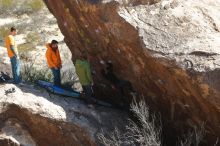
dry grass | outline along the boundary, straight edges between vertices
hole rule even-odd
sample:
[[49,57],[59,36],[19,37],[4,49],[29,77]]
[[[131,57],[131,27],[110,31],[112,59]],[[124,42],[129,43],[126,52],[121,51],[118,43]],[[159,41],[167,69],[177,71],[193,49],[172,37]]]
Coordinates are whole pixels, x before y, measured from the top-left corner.
[[43,0],[29,0],[27,4],[28,6],[33,12],[41,10],[44,6],[44,4]]
[[128,125],[126,127],[126,132],[124,133],[120,133],[120,131],[116,129],[114,132],[109,135],[106,136],[101,133],[97,135],[101,143],[106,146],[124,146],[126,145],[133,146],[137,145],[142,146],[160,146],[161,144],[161,126],[156,126],[156,121],[158,121],[154,115],[151,119],[150,117],[148,107],[144,101],[136,102],[136,100],[135,99],[131,105],[131,110],[138,119],[139,123],[129,120],[130,121]]
[[34,83],[39,80],[50,81],[51,83],[52,79],[52,73],[48,70],[50,69],[38,69],[33,66],[34,65],[28,64],[24,64],[22,67],[21,76],[22,74],[22,79],[27,82],[31,82]]
[[30,62],[26,62],[24,63],[23,61],[21,72],[22,80],[27,81],[25,82],[30,82],[34,83],[39,80],[52,81],[52,72],[48,69],[50,68],[42,68],[40,69],[35,67],[35,62],[37,58],[35,56],[35,58],[29,61]]
[[37,32],[32,31],[34,32],[29,32],[26,37],[26,41],[27,43],[31,43],[38,44],[40,41],[41,43],[41,37],[39,33]]
[[5,38],[9,33],[9,28],[5,26],[1,26],[0,29],[0,39],[2,40],[6,39]]
[[[117,128],[111,133],[107,135],[104,135],[103,132],[98,134],[98,137],[101,143],[102,144],[106,146],[137,146],[135,145],[142,146],[161,146],[162,144],[162,139],[161,130],[162,132],[161,124],[155,124],[158,123],[158,119],[154,116],[150,116],[149,113],[148,107],[144,101],[142,100],[138,102],[137,103],[135,99],[131,105],[131,110],[136,117],[137,117],[139,122],[135,122],[129,119],[130,123],[126,126],[126,132],[120,132]],[[198,127],[196,127],[186,135],[185,134],[184,138],[177,143],[176,146],[199,146],[201,143],[205,135],[205,124],[203,123]],[[218,138],[215,145],[213,146],[218,146]]]
[[16,12],[16,14],[20,14],[21,15],[27,13],[32,13],[42,10],[45,6],[43,0],[0,0],[0,9],[1,13],[10,14],[12,14],[12,12]]
[[13,8],[14,5],[16,1],[14,0],[0,0],[0,3],[1,9],[5,9],[4,10]]

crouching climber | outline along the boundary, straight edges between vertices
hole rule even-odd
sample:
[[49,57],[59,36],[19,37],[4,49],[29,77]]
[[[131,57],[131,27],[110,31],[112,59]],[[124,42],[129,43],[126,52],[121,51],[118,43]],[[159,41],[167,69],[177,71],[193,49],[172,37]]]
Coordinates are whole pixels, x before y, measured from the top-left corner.
[[79,59],[77,59],[75,63],[76,73],[78,75],[80,83],[81,83],[83,90],[84,93],[86,97],[87,101],[87,102],[91,103],[95,101],[94,100],[92,96],[93,91],[92,90],[93,81],[92,77],[91,68],[90,64],[87,58],[87,54],[86,52],[82,52]]
[[108,79],[106,80],[110,81],[111,84],[113,89],[118,91],[123,95],[125,95],[125,91],[126,89],[132,93],[136,91],[133,90],[133,88],[130,82],[122,79],[119,79],[115,74],[113,68],[113,64],[111,62],[107,62],[106,65],[107,66],[103,69],[102,70],[101,72],[105,79]]
[[61,60],[59,51],[58,46],[58,41],[54,40],[51,41],[53,42],[46,44],[47,51],[46,52],[46,56],[48,67],[51,69],[53,76],[54,85],[59,86],[61,86],[61,79],[60,70],[62,67],[62,62]]

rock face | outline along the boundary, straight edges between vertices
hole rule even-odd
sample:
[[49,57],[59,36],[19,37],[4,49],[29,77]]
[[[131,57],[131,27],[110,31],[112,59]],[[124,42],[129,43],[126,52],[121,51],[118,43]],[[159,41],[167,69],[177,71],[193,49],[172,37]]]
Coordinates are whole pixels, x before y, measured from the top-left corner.
[[149,6],[145,5],[142,5],[134,7],[121,7],[119,11],[120,16],[122,17],[132,25],[137,28],[138,28],[139,36],[142,37],[146,48],[156,57],[167,58],[176,62],[181,68],[185,68],[189,70],[198,72],[206,75],[205,78],[211,86],[217,88],[215,89],[220,90],[219,82],[219,78],[215,76],[215,72],[219,72],[220,62],[219,58],[220,38],[220,14],[218,13],[220,10],[220,1],[209,1],[201,0],[203,1],[177,0],[167,0],[154,5]]
[[[177,0],[169,0],[167,1],[163,1],[154,5],[146,6],[148,5],[142,5],[134,7],[120,7],[119,13],[121,17],[122,17],[131,24],[138,29],[140,38],[142,37],[145,45],[154,55],[155,56],[163,57],[173,59],[180,65],[184,65],[189,68],[192,68],[197,71],[201,72],[211,70],[218,68],[219,61],[220,33],[220,14],[218,13],[220,9],[220,1],[203,1]],[[191,67],[190,64],[185,64],[187,60],[193,63]]]
[[214,63],[218,63],[219,31],[219,2],[215,1],[183,1],[179,0],[155,2],[146,0],[140,1],[136,0],[132,1],[108,0],[77,0],[73,1],[67,0],[62,0],[56,3],[52,0],[44,0],[49,9],[58,20],[58,25],[65,37],[65,41],[72,52],[73,57],[73,61],[80,56],[80,52],[85,51],[89,53],[92,66],[96,73],[95,80],[100,83],[104,80],[100,74],[100,70],[102,66],[100,62],[105,61],[111,61],[115,67],[115,70],[118,76],[130,81],[138,92],[143,94],[152,106],[159,110],[168,122],[178,130],[183,132],[185,127],[192,127],[206,121],[207,139],[213,143],[220,134],[220,112],[219,95],[218,91],[214,91],[210,86],[204,83],[201,76],[196,76],[192,72],[188,72],[184,69],[179,67],[184,66],[183,62],[188,63],[188,67],[193,64],[192,69],[200,71],[205,71],[207,66],[211,69],[215,69]]
[[[49,95],[46,91],[39,89],[30,85],[26,85],[21,87],[17,87],[8,83],[7,85],[1,85],[0,94],[0,145],[5,146],[17,145],[34,146],[38,145],[41,146],[90,146],[100,145],[97,139],[97,133],[101,133],[101,129],[105,133],[109,132],[114,129],[114,126],[125,125],[126,114],[109,108],[100,107],[100,106],[93,109],[88,108],[83,102],[75,99],[60,97],[53,95]],[[5,90],[10,89],[14,87],[17,92],[5,95]]]

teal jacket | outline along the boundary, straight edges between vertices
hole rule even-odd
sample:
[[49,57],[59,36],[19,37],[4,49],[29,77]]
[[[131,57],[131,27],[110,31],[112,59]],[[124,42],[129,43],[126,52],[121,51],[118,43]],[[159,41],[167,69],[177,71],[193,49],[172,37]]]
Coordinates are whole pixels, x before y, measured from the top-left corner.
[[92,82],[92,77],[90,64],[87,60],[83,60],[77,59],[75,65],[76,70],[76,74],[78,75],[81,85],[84,86],[91,85],[93,81]]

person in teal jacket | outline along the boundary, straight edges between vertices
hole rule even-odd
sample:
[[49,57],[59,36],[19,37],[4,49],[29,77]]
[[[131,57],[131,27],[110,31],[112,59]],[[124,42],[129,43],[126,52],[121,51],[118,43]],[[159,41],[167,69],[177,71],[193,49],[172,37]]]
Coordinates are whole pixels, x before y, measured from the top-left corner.
[[87,55],[86,53],[82,53],[81,57],[79,58],[81,59],[77,59],[75,63],[76,72],[77,76],[78,74],[79,80],[83,88],[83,91],[88,99],[89,97],[91,102],[92,98],[92,87],[93,81],[92,77],[91,68],[89,61],[87,59]]

